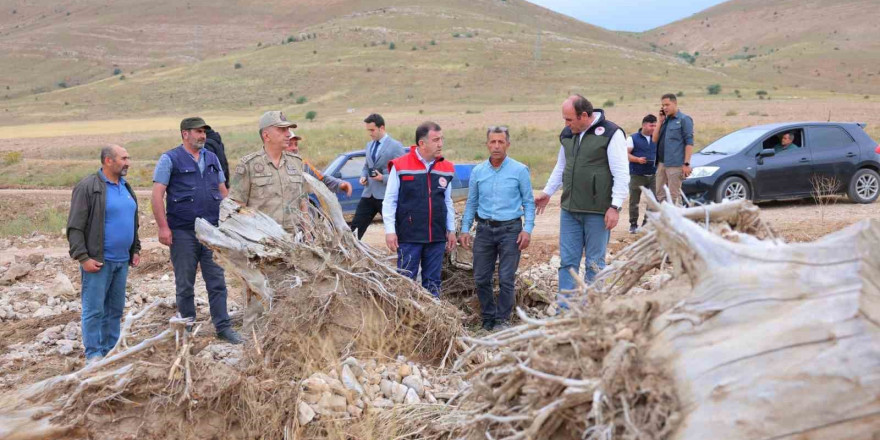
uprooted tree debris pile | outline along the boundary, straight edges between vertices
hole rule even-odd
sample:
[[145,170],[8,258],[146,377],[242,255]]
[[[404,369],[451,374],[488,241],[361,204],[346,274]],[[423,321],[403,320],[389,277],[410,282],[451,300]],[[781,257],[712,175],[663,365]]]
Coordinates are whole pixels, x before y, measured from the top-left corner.
[[[248,292],[244,334],[249,341],[238,353],[221,355],[225,348],[203,341],[200,324],[162,317],[152,305],[126,317],[118,346],[103,360],[75,372],[23,386],[0,396],[0,439],[53,438],[311,438],[611,439],[872,438],[880,424],[880,223],[862,222],[813,243],[783,244],[747,201],[684,209],[654,202],[649,232],[617,256],[592,285],[570,293],[567,310],[555,317],[538,318],[518,309],[519,325],[494,334],[470,335],[462,325],[463,313],[397,273],[386,256],[352,238],[331,193],[310,179],[322,207],[302,216],[302,230],[289,235],[266,216],[224,201],[219,228],[199,223],[198,238],[211,247],[230,275],[241,278]],[[675,279],[659,290],[633,295],[631,288],[656,270],[671,271]]]

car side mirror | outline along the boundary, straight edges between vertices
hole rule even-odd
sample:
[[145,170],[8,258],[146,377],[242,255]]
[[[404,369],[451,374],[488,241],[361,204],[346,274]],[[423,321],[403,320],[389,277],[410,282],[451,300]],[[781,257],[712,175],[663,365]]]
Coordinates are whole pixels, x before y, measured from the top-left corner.
[[341,179],[342,177],[341,171],[337,171],[332,174],[333,177]]
[[771,148],[767,148],[769,149],[763,149],[759,154],[760,157],[768,157],[775,156],[775,149]]

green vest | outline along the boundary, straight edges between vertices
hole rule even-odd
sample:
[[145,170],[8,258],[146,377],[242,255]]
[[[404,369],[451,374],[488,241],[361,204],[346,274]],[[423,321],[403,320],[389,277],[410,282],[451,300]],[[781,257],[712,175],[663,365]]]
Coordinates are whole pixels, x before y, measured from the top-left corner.
[[587,213],[604,214],[611,205],[613,180],[608,160],[607,149],[613,134],[620,128],[608,120],[602,120],[587,131],[579,142],[580,134],[574,136],[567,127],[559,137],[565,154],[566,164],[563,175],[563,191],[561,201],[561,208],[574,213]]

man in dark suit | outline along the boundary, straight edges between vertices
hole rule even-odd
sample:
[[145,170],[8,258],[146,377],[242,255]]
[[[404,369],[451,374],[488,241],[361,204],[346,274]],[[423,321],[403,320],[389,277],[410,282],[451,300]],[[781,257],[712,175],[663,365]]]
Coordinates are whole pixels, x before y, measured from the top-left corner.
[[388,173],[388,162],[406,154],[406,151],[401,143],[388,135],[386,131],[384,118],[380,115],[375,113],[368,116],[364,121],[368,133],[371,139],[365,146],[365,163],[361,174],[360,181],[364,188],[351,225],[353,231],[357,230],[358,239],[361,239],[377,213],[381,212],[386,188],[386,180]]

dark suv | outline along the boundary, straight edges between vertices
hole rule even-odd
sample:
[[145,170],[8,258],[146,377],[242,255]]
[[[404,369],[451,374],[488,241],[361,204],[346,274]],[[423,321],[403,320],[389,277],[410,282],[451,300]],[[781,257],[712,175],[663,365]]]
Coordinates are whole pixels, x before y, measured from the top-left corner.
[[863,130],[865,123],[801,122],[772,124],[749,127],[731,133],[717,140],[691,157],[692,174],[682,185],[683,192],[693,200],[701,202],[742,199],[746,198],[757,201],[810,197],[820,190],[822,195],[831,192],[847,194],[856,203],[870,203],[876,200],[880,191],[880,155],[874,150],[879,146]]

